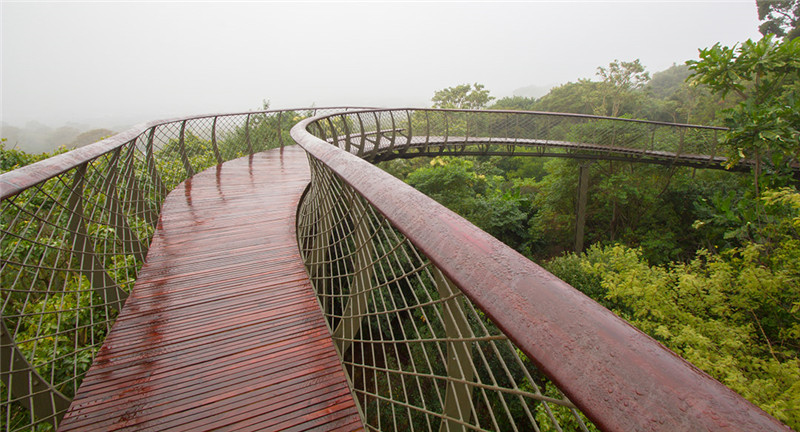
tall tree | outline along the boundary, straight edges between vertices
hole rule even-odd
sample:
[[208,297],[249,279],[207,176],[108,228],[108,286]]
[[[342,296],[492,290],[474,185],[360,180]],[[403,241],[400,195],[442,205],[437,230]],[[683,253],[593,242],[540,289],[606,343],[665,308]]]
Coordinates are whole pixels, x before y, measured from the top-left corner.
[[576,82],[570,82],[554,88],[546,95],[536,101],[533,109],[542,111],[586,114],[595,114],[594,107],[599,103],[598,90],[599,83],[585,79],[580,79]]
[[601,97],[601,101],[596,113],[600,115],[609,115],[613,117],[619,116],[623,105],[631,102],[640,95],[637,91],[642,89],[646,85],[650,79],[649,73],[645,71],[644,67],[638,59],[631,62],[622,62],[615,60],[609,64],[608,68],[598,67],[597,75],[602,79],[600,87]]
[[759,20],[763,22],[759,27],[760,33],[765,36],[770,34],[790,40],[800,37],[800,0],[756,0]]
[[476,84],[464,84],[451,87],[436,91],[432,99],[434,108],[469,109],[482,109],[486,107],[489,102],[495,98],[490,95],[490,91],[485,89],[483,84],[474,83]]
[[800,39],[778,41],[770,34],[757,41],[749,40],[738,46],[728,47],[717,44],[710,48],[700,50],[700,60],[687,61],[693,73],[691,77],[694,82],[704,84],[724,98],[734,94],[739,101],[738,105],[724,113],[726,124],[730,129],[724,140],[731,165],[747,158],[756,162],[755,188],[758,193],[760,172],[764,163],[778,170],[797,163],[800,158]]

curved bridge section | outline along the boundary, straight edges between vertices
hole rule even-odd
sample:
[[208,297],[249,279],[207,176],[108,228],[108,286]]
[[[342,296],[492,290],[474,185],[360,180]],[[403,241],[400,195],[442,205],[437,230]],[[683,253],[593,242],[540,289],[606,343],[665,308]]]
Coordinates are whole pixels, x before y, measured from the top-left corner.
[[296,145],[236,159],[206,170],[181,183],[166,198],[150,250],[133,289],[59,426],[59,431],[131,431],[152,430],[193,431],[231,428],[238,431],[323,429],[340,431],[363,430],[350,390],[298,252],[294,224],[297,205],[310,177],[304,152]]
[[[421,156],[462,155],[539,156],[584,159],[605,159],[717,169],[722,169],[726,159],[718,150],[718,136],[723,128],[582,115],[539,112],[448,110],[432,109],[386,109],[357,111],[333,115],[309,125],[310,131],[332,144],[372,162]],[[748,169],[748,164],[743,164],[736,169]]]
[[421,194],[364,161],[442,154],[505,154],[619,159],[716,168],[723,160],[716,156],[716,129],[578,116],[531,113],[430,110],[363,110],[330,109],[273,111],[193,117],[146,124],[101,142],[1,175],[2,197],[2,369],[2,414],[6,430],[25,430],[50,424],[58,426],[67,408],[130,293],[149,249],[167,192],[204,169],[291,142],[288,127],[311,115],[292,130],[292,137],[307,151],[312,179],[297,215],[298,245],[363,421],[369,429],[512,430],[647,430],[656,429],[721,430],[731,425],[750,430],[787,430],[780,423],[504,245]]
[[139,126],[100,142],[0,175],[0,192],[2,215],[0,222],[0,269],[2,300],[0,315],[0,399],[3,430],[19,430],[58,425],[132,289],[150,247],[166,196],[181,183],[207,168],[244,156],[292,143],[288,130],[300,119],[337,109],[320,110],[304,109],[198,116],[154,122]]
[[[477,137],[439,135],[440,131],[424,125],[433,135],[417,136],[405,131],[420,130],[414,119],[429,117],[433,111],[375,110],[323,116],[303,121],[292,130],[292,136],[309,154],[313,185],[301,208],[299,228],[301,248],[331,328],[341,329],[332,333],[362,407],[369,407],[366,423],[376,427],[402,409],[408,411],[405,424],[442,417],[442,425],[494,430],[562,428],[584,430],[583,414],[602,430],[722,430],[733,424],[746,430],[786,428],[742,398],[570,286],[437,203],[358,157],[380,160],[424,154],[516,154],[517,146],[527,147],[531,141],[554,142],[533,136],[495,138],[487,135],[496,115],[512,124],[514,115],[527,118],[532,114],[442,111],[449,129],[462,118],[459,128],[481,123],[485,129],[473,128]],[[659,145],[668,149],[655,151],[598,144],[591,146],[569,145],[600,158],[631,154],[633,160],[645,162],[662,157],[677,164],[718,163],[713,157],[696,154],[685,139],[687,126],[675,125],[674,142],[664,138]],[[441,414],[433,411],[415,389],[435,387],[442,386]],[[383,389],[366,378],[379,371],[387,381],[404,383]],[[401,302],[388,301],[395,292],[413,292]],[[483,412],[484,406],[501,406],[507,410],[505,419],[502,410]],[[498,389],[498,370],[510,385]],[[438,352],[426,347],[431,342],[445,342]],[[448,407],[451,394],[465,405]],[[512,147],[493,152],[490,148],[497,143]],[[573,418],[559,409],[574,406]],[[528,424],[521,411],[535,413]],[[397,337],[403,338],[402,349],[397,349]],[[714,129],[696,128],[701,135]],[[557,149],[569,142],[560,139]]]

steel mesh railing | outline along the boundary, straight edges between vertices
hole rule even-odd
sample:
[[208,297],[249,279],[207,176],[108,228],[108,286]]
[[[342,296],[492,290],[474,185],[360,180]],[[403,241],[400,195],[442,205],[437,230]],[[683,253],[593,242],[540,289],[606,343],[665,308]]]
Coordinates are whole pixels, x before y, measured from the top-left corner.
[[[641,337],[522,257],[428,199],[348,153],[372,160],[444,154],[521,154],[624,159],[716,167],[715,129],[542,113],[478,112],[443,110],[372,110],[337,115],[347,109],[271,111],[191,117],[147,124],[95,144],[1,175],[0,266],[2,305],[0,320],[0,407],[4,430],[45,430],[58,423],[132,287],[151,241],[166,194],[191,175],[222,162],[297,140],[309,153],[313,182],[298,214],[298,241],[365,423],[372,429],[590,430],[595,427],[606,430],[626,430],[636,422],[682,417],[672,407],[646,405],[654,400],[669,400],[675,385],[663,382],[667,377],[712,402],[717,394],[739,401],[706,377],[675,362],[648,342],[633,347],[618,342]],[[769,423],[755,407],[733,403],[736,420],[754,430]],[[626,381],[645,380],[635,362],[657,364],[647,398],[637,394]],[[586,327],[599,324],[610,332],[595,342]],[[617,355],[633,357],[619,364],[607,360]],[[314,114],[327,114],[304,121],[289,133],[291,125]],[[728,418],[709,413],[702,418]]]
[[345,150],[371,161],[376,161],[423,156],[452,155],[521,155],[600,159],[614,159],[721,169],[725,158],[718,149],[718,134],[725,129],[705,126],[685,125],[581,115],[534,112],[441,110],[427,109],[387,109],[350,112],[328,117],[310,125],[312,132]]
[[[306,119],[292,129],[292,137],[307,151],[313,180],[301,203],[298,218],[298,244],[367,429],[376,430],[724,430],[732,424],[743,430],[788,430],[782,424],[564,282],[424,195],[365,161],[445,154],[545,154],[571,158],[574,153],[597,159],[617,157],[651,163],[695,164],[717,168],[721,160],[702,152],[717,129],[624,120],[591,142],[569,132],[565,125],[581,130],[614,123],[612,119],[536,113],[405,109],[356,111]],[[620,129],[631,137],[622,147]]]
[[318,160],[311,158],[312,185],[299,210],[298,221],[298,239],[309,274],[360,407],[366,427],[375,430],[596,430],[573,405],[435,265],[367,201]]
[[44,430],[56,425],[63,415],[132,287],[145,257],[158,220],[161,206],[168,192],[193,174],[225,161],[290,143],[289,128],[299,120],[318,113],[331,113],[338,109],[315,109],[311,108],[196,117],[151,123],[95,144],[2,175],[2,217],[0,221],[0,270],[2,301],[0,320],[0,378],[0,401],[2,430]]

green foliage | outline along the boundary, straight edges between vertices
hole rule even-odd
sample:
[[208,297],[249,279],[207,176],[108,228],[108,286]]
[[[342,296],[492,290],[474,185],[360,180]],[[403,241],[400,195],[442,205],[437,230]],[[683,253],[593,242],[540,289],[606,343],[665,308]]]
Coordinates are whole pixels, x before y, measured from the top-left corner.
[[[711,125],[716,124],[716,112],[726,107],[725,103],[718,97],[711,93],[705,85],[694,85],[685,81],[692,74],[687,65],[683,64],[673,66],[663,71],[655,73],[643,90],[647,97],[641,100],[642,107],[640,109],[646,119],[677,123]],[[733,105],[729,101],[728,105]]]
[[[551,404],[538,404],[535,411],[535,417],[540,427],[540,432],[580,431],[587,430],[590,432],[598,432],[597,427],[593,424],[581,413],[576,410],[561,405]],[[547,381],[542,395],[553,398],[560,398],[561,394],[555,385]],[[551,415],[556,419],[561,428],[555,426],[549,419]],[[581,419],[582,425],[578,422],[577,418]]]
[[431,160],[430,165],[419,169],[411,173],[408,177],[407,182],[422,192],[449,208],[461,214],[469,213],[472,199],[481,191],[486,190],[486,179],[478,176],[474,171],[474,165],[473,161],[457,158],[438,157]]
[[471,109],[484,109],[493,98],[489,94],[489,90],[486,90],[482,84],[474,83],[476,84],[463,84],[436,91],[432,99],[434,108]]
[[[652,165],[597,161],[588,165],[589,180],[586,227],[586,244],[620,242],[642,248],[646,257],[654,263],[665,263],[669,261],[690,259],[700,244],[710,247],[723,244],[722,234],[729,226],[722,227],[712,224],[701,230],[692,223],[716,217],[712,206],[707,204],[719,189],[737,185],[735,173],[697,172],[684,168],[671,169]],[[573,248],[575,231],[575,211],[577,204],[578,161],[554,159],[546,162],[544,166],[546,174],[532,185],[532,216],[530,220],[531,256],[540,259],[550,258]]]
[[[589,165],[589,186],[586,231],[587,244],[621,242],[641,249],[649,261],[661,264],[674,260],[690,260],[698,247],[716,249],[738,245],[751,237],[740,235],[756,223],[747,204],[752,202],[743,191],[742,175],[716,172],[696,172],[686,168],[670,169],[659,166],[613,162],[596,162]],[[576,187],[578,179],[578,162],[573,160],[520,157],[462,158],[441,157],[432,159],[388,162],[383,165],[391,172],[520,252],[532,258],[544,259],[559,255],[573,247],[575,231]],[[726,212],[722,195],[735,193],[736,206]]]
[[763,22],[759,27],[760,33],[765,36],[770,34],[790,40],[800,37],[800,0],[756,0],[758,11],[758,19]]
[[[107,304],[97,284],[93,286],[85,275],[84,265],[89,253],[116,285],[126,291],[131,288],[142,263],[133,250],[135,243],[127,233],[133,233],[145,246],[152,237],[154,226],[145,217],[159,208],[163,197],[155,184],[144,155],[131,145],[121,148],[118,158],[111,153],[98,157],[85,165],[85,170],[72,170],[41,183],[3,202],[3,216],[0,220],[2,257],[3,321],[12,331],[18,347],[43,378],[68,397],[73,396],[118,312]],[[188,127],[181,138],[172,138],[152,149],[159,178],[168,191],[187,178],[186,161],[196,173],[218,163],[216,151],[224,161],[278,145],[282,136],[289,143],[288,129],[302,114],[283,112],[284,119],[272,114],[251,114],[245,124],[218,132],[216,144],[199,136],[209,131],[194,132]],[[0,146],[0,159],[3,173],[57,154],[32,155],[15,149],[7,149],[3,142]],[[20,427],[33,424],[30,430],[51,430],[51,426],[41,419],[32,419],[22,406],[14,402],[2,405],[8,411],[3,418]],[[91,250],[76,246],[75,234],[66,228],[75,222],[72,211],[80,210],[79,233],[83,231]],[[175,136],[176,129],[168,125],[160,130],[167,136]],[[122,209],[124,221],[120,223],[112,214],[116,208]],[[81,192],[80,206],[71,205],[75,191]],[[10,401],[9,390],[0,384],[0,392]],[[114,188],[107,187],[108,176],[114,176]],[[117,199],[112,201],[109,192],[117,193]],[[81,184],[83,188],[73,189],[72,184]],[[132,200],[139,193],[142,201]]]
[[765,205],[784,215],[764,230],[761,237],[771,239],[768,243],[747,242],[743,246],[729,249],[717,255],[701,250],[691,262],[657,266],[650,265],[639,250],[620,245],[594,246],[580,256],[570,255],[552,260],[546,267],[555,274],[612,310],[680,355],[792,427],[797,428],[800,424],[800,364],[800,195],[790,188],[765,193]]
[[650,78],[643,65],[637,59],[631,62],[622,62],[615,60],[609,64],[608,68],[598,67],[597,75],[602,79],[598,87],[600,95],[600,105],[595,107],[595,114],[599,115],[617,117],[622,113],[622,106],[636,104],[636,99],[642,97],[641,89],[646,85]]
[[536,99],[520,96],[515,96],[511,97],[507,97],[499,99],[491,106],[488,108],[496,110],[513,110],[530,111],[535,110],[536,103]]
[[0,143],[0,173],[7,172],[36,162],[66,151],[64,147],[52,153],[31,154],[15,148],[6,148],[5,142],[7,141],[4,137]]
[[682,64],[680,65],[674,64],[670,68],[653,74],[650,80],[644,88],[653,96],[660,98],[667,98],[674,93],[685,84],[686,79],[692,74],[687,65]]
[[498,174],[496,169],[490,164],[484,164],[467,159],[451,157],[438,157],[431,160],[429,164],[410,173],[406,180],[411,185],[440,203],[463,216],[482,229],[517,250],[524,251],[528,243],[527,223],[531,209],[530,199],[522,192],[522,183],[509,182],[506,178]]
[[[703,85],[690,85],[684,81],[689,74],[688,67],[684,65],[678,65],[654,74],[652,80],[648,80],[648,74],[638,60],[631,62],[613,62],[606,68],[600,68],[601,82],[582,79],[555,87],[547,94],[524,108],[529,110],[611,116],[626,116],[657,121],[697,124],[714,124],[717,110],[727,106],[720,98],[714,95]],[[501,99],[493,108],[507,108],[501,102],[512,104],[514,102]]]
[[[749,40],[737,46],[729,47],[717,44],[710,48],[700,50],[700,60],[687,61],[693,73],[691,78],[694,82],[704,84],[724,98],[734,94],[738,101],[735,107],[724,112],[726,124],[730,129],[724,140],[730,165],[746,159],[755,161],[757,177],[763,163],[780,172],[800,159],[800,39],[779,43],[770,34],[758,41]],[[756,187],[759,180],[756,176]]]
[[582,79],[574,83],[569,83],[553,88],[549,93],[538,100],[534,106],[535,110],[551,112],[556,112],[586,114],[594,114],[596,106],[599,100],[598,91],[599,83],[586,79]]

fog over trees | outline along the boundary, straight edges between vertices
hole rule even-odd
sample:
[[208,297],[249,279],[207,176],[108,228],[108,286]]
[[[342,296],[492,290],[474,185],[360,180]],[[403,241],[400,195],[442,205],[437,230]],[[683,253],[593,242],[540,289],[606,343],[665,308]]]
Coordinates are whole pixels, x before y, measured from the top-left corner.
[[55,129],[77,123],[116,131],[143,122],[195,114],[237,112],[257,109],[266,98],[274,108],[345,105],[394,107],[429,106],[432,92],[459,83],[482,83],[497,98],[514,96],[541,97],[554,86],[584,78],[595,80],[595,69],[616,59],[637,59],[653,73],[695,57],[699,47],[708,47],[717,42],[727,45],[758,36],[758,13],[752,2],[583,2],[400,3],[382,2],[292,4],[272,2],[214,3],[206,2],[0,2],[2,58],[0,119],[10,127],[24,129],[31,120]]

